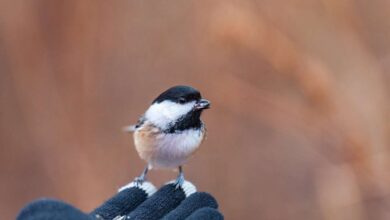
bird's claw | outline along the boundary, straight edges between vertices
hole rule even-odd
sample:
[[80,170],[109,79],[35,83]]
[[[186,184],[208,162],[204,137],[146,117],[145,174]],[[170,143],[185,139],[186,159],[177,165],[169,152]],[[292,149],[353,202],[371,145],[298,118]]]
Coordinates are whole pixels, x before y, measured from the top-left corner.
[[146,180],[146,176],[148,171],[148,167],[146,167],[143,171],[141,175],[135,178],[133,182],[134,182],[135,186],[138,187],[142,186],[142,185]]
[[180,174],[176,179],[174,185],[175,185],[175,189],[183,188],[182,187],[183,185],[185,180],[184,177],[184,175]]
[[141,176],[142,177],[136,177],[133,182],[134,182],[137,187],[139,187],[145,182],[145,178]]

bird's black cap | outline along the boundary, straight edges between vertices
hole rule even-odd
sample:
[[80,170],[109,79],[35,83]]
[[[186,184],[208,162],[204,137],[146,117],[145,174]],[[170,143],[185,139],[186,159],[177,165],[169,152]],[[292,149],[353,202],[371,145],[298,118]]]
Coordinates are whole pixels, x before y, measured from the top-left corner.
[[158,96],[153,102],[154,103],[159,103],[168,100],[174,102],[186,102],[197,101],[201,99],[202,98],[200,92],[194,88],[189,86],[178,85],[170,88]]

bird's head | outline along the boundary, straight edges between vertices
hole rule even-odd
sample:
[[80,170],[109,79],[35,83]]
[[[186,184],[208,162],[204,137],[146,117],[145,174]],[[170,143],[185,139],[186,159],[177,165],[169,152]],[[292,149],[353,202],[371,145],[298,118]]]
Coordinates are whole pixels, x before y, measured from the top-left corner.
[[199,91],[189,86],[175,86],[170,88],[162,93],[154,100],[149,108],[145,113],[144,117],[151,122],[162,129],[171,129],[173,132],[177,129],[182,130],[190,128],[195,128],[201,126],[200,116],[203,110],[210,108],[210,102],[202,97]]

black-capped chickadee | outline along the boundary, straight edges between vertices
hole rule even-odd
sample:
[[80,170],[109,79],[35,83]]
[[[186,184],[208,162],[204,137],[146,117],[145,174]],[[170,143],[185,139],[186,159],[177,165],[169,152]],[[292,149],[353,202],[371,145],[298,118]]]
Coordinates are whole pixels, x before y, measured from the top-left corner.
[[182,185],[184,181],[182,166],[186,161],[196,150],[204,139],[206,131],[204,123],[200,119],[202,111],[210,107],[210,102],[202,98],[199,91],[189,86],[175,86],[170,88],[158,96],[138,121],[136,125],[125,127],[125,131],[133,132],[135,147],[140,157],[148,163],[141,175],[135,179],[137,184],[142,184],[145,180],[146,175],[149,169],[174,169],[178,168],[179,174],[175,182],[178,187]]

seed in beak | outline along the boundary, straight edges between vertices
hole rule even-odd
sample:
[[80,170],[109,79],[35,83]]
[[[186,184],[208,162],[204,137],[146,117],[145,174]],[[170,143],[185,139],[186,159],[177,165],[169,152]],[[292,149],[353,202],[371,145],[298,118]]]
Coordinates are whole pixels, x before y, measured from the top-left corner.
[[199,109],[198,110],[202,109],[206,109],[210,108],[210,101],[209,101],[205,99],[202,99],[198,101],[195,105],[195,109]]

